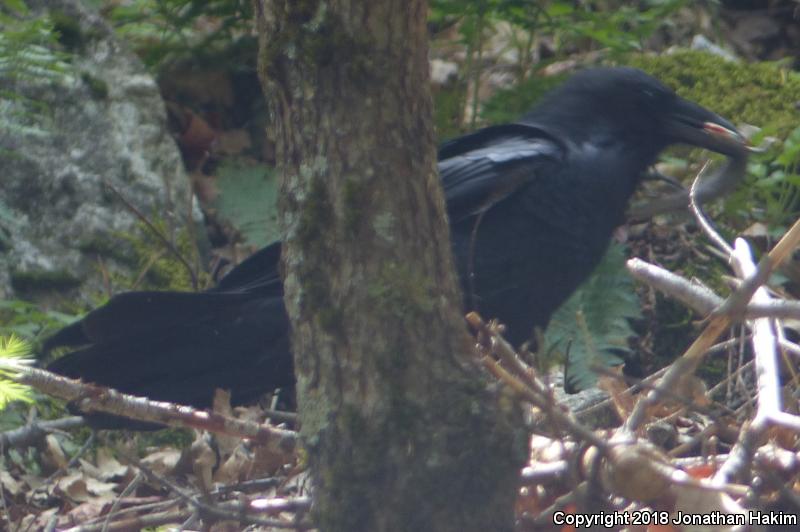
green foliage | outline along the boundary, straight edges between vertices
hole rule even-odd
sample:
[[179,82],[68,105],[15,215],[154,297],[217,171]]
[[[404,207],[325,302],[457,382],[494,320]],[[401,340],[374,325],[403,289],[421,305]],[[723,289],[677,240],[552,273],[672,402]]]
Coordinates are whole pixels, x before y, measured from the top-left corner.
[[634,3],[613,1],[605,2],[602,9],[587,3],[562,1],[532,2],[525,0],[431,0],[429,22],[433,28],[444,27],[455,21],[466,51],[466,61],[460,85],[436,96],[436,123],[442,138],[449,138],[464,132],[462,117],[466,94],[471,91],[472,97],[470,103],[472,120],[466,129],[473,129],[478,126],[480,84],[485,41],[489,38],[496,23],[509,22],[514,30],[509,35],[511,47],[517,50],[519,59],[517,67],[518,85],[494,95],[488,104],[489,109],[481,112],[479,116],[491,123],[508,121],[526,110],[547,90],[564,77],[556,76],[546,79],[525,81],[531,69],[535,37],[544,34],[552,36],[562,50],[571,42],[591,41],[607,49],[611,57],[619,57],[628,52],[642,50],[644,41],[660,27],[668,23],[668,16],[686,4],[686,0],[646,0]]
[[735,191],[724,205],[727,218],[735,225],[742,227],[755,221],[765,223],[773,237],[778,237],[784,233],[787,227],[795,221],[800,203],[800,127],[796,127],[784,141],[772,147],[768,152],[752,157],[748,169],[748,174],[744,184]]
[[484,103],[481,113],[482,119],[488,124],[496,124],[514,121],[520,116],[532,108],[535,103],[551,89],[563,82],[567,75],[561,74],[547,77],[533,76],[522,82],[506,89],[498,91]]
[[455,137],[465,132],[462,126],[462,112],[464,107],[466,95],[464,88],[460,86],[442,88],[433,93],[434,105],[434,122],[438,139],[440,141]]
[[115,3],[107,15],[121,36],[133,44],[146,64],[154,67],[179,57],[203,57],[231,44],[241,36],[249,34],[253,19],[252,4],[251,0],[135,0],[130,2]]
[[639,301],[634,290],[633,282],[625,268],[626,254],[622,245],[612,244],[592,276],[555,313],[544,335],[544,353],[558,351],[568,355],[565,383],[576,390],[586,389],[595,383],[596,377],[595,367],[607,367],[623,363],[620,355],[629,351],[628,340],[634,333],[628,321],[640,317]]
[[35,304],[17,300],[0,300],[0,336],[15,335],[30,340],[34,340],[73,322],[77,316],[50,310],[44,310]]
[[795,105],[800,99],[800,75],[771,63],[758,63],[748,64],[730,61],[712,54],[688,50],[672,54],[655,56],[641,55],[627,57],[626,63],[645,70],[676,90],[680,95],[711,109],[735,123],[747,123],[762,127],[768,134],[784,137],[796,127],[800,117]]
[[277,220],[277,179],[272,170],[263,165],[247,164],[241,161],[229,160],[218,169],[217,185],[221,193],[212,205],[223,219],[227,220],[240,231],[246,243],[258,247],[262,247],[280,239],[280,233]]
[[567,39],[588,38],[610,51],[612,56],[618,56],[622,53],[644,49],[645,42],[658,28],[667,23],[668,17],[689,2],[685,0],[648,0],[641,2],[607,2],[603,9],[594,9],[572,2],[552,2],[549,12],[550,17],[561,22],[557,29]]
[[23,96],[16,87],[18,84],[39,83],[49,83],[60,84],[68,82],[71,78],[64,54],[54,51],[58,35],[55,31],[51,20],[46,17],[33,18],[23,0],[3,0],[0,4],[0,80],[4,81],[0,89],[0,134],[9,135],[29,135],[46,136],[46,129],[42,123],[46,116],[47,106],[42,102]]
[[0,78],[15,81],[36,81],[47,80],[55,82],[63,80],[67,66],[63,61],[66,57],[51,50],[58,36],[54,30],[52,21],[48,17],[32,18],[23,1],[4,0],[0,6],[0,68]]
[[33,360],[30,356],[30,348],[27,343],[12,334],[7,337],[0,337],[0,410],[4,409],[10,402],[21,401],[29,403],[33,402],[32,390],[28,387],[15,381],[20,372],[24,371],[29,366],[33,364]]
[[485,0],[475,1],[453,0],[431,0],[431,20],[435,25],[450,17],[462,18],[465,28],[461,29],[467,43],[475,38],[475,32],[481,28],[480,20],[506,21],[530,32],[547,32],[555,35],[561,40],[590,39],[615,54],[643,49],[644,43],[658,28],[668,23],[669,16],[688,3],[686,0],[645,0],[638,2],[608,1],[601,8],[584,2],[562,1],[532,2],[528,0]]
[[776,144],[766,153],[751,156],[746,179],[726,200],[724,207],[725,222],[736,230],[742,230],[754,222],[763,222],[773,234],[780,234],[794,221],[799,204],[800,196],[800,130],[797,126],[800,116],[794,104],[800,100],[800,75],[771,63],[759,63],[747,64],[729,61],[714,55],[693,51],[684,51],[664,56],[637,56],[629,58],[628,63],[651,73],[672,87],[681,95],[711,109],[734,122],[751,124],[762,128],[761,134],[752,140],[757,146],[767,134],[786,139]]
[[[137,263],[141,270],[139,278],[131,282],[120,280],[120,286],[143,289],[195,290],[192,274],[186,266],[197,262],[198,252],[193,236],[189,230],[174,231],[164,218],[149,218],[149,224],[140,223],[136,234],[119,234],[119,237],[129,241],[134,250]],[[167,249],[164,240],[171,242],[174,249]],[[192,266],[196,275],[198,269]],[[181,260],[175,255],[180,253]],[[199,285],[203,284],[201,278]]]

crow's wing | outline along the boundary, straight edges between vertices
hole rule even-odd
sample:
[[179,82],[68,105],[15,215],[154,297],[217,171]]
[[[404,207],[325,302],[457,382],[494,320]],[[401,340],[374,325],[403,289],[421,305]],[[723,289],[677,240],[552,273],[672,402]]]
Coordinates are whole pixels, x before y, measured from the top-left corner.
[[169,331],[182,323],[199,321],[226,305],[242,304],[255,298],[255,294],[244,291],[232,292],[204,292],[198,293],[180,292],[139,291],[123,293],[114,296],[104,305],[90,312],[80,320],[62,329],[45,341],[44,348],[46,352],[55,348],[135,338],[142,335],[154,336]]
[[[293,384],[292,360],[289,349],[288,324],[281,297],[260,297],[251,293],[194,293],[154,292],[149,294],[137,292],[115,297],[106,305],[90,313],[73,326],[83,339],[82,346],[49,364],[48,369],[67,376],[112,387],[124,392],[203,408],[210,406],[214,388],[226,388],[232,391],[232,404],[250,402],[266,391]],[[102,427],[155,428],[100,413],[93,416],[93,422]],[[53,347],[65,344],[60,332],[49,342]]]
[[510,124],[485,128],[476,132],[445,143],[439,151],[439,172],[447,203],[448,214],[453,223],[470,216],[482,212],[516,192],[535,179],[537,175],[560,162],[565,156],[566,149],[563,143],[539,127],[522,124]]
[[212,289],[202,293],[157,291],[141,291],[122,293],[113,297],[104,305],[90,312],[80,320],[62,329],[45,341],[44,352],[60,347],[67,347],[136,338],[142,335],[155,336],[162,334],[168,335],[181,324],[201,322],[221,308],[228,306],[243,305],[257,298],[282,298],[283,292],[278,270],[280,255],[280,243],[275,243],[258,251],[233,269]]

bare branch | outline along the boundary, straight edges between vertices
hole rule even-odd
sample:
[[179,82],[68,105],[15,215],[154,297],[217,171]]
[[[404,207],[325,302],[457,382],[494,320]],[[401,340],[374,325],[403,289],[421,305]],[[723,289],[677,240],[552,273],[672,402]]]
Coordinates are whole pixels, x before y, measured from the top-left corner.
[[[723,299],[703,285],[683,278],[665,269],[637,258],[627,260],[626,267],[634,278],[680,301],[701,316],[708,316],[724,303]],[[770,300],[750,302],[745,308],[744,317],[748,319],[767,318],[786,319],[784,318],[800,319],[800,302],[794,301],[781,301],[770,299]]]
[[277,452],[292,452],[297,444],[297,434],[293,431],[263,425],[171,403],[151,401],[145,398],[124,394],[112,389],[67,378],[45,370],[33,368],[23,368],[15,378],[18,382],[32,386],[41,391],[68,401],[75,401],[81,410],[88,413],[95,412],[103,412],[147,422],[158,423],[175,427],[194,428],[246,438],[274,449]]
[[658,387],[637,403],[624,426],[624,430],[633,431],[645,420],[647,410],[659,400],[663,394],[659,391],[675,386],[682,376],[694,371],[716,339],[741,315],[755,292],[767,280],[774,269],[787,259],[800,242],[800,218],[770,252],[760,262],[753,275],[749,276],[742,285],[729,296],[722,306],[716,310],[702,334],[697,338],[682,356],[676,360],[664,376]]

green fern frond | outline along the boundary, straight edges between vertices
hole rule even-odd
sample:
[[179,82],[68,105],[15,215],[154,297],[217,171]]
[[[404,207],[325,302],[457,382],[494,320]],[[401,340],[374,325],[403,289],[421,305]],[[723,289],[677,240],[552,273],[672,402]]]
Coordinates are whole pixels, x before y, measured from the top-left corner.
[[629,351],[628,340],[634,333],[628,320],[640,317],[640,309],[633,283],[625,268],[626,255],[623,246],[614,244],[609,249],[594,273],[579,289],[554,315],[545,333],[544,352],[558,351],[567,358],[566,381],[568,387],[578,391],[594,385],[596,381],[595,367],[609,367],[623,363],[621,356]]
[[23,340],[13,335],[8,337],[0,337],[0,410],[4,409],[6,405],[14,401],[33,402],[32,388],[14,381],[19,374],[35,362],[30,356],[30,346]]

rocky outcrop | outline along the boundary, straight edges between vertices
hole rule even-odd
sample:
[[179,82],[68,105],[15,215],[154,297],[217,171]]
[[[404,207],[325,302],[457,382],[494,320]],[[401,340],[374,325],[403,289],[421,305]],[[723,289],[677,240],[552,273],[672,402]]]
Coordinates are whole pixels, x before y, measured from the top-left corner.
[[0,298],[22,298],[67,289],[85,294],[100,292],[110,273],[129,274],[139,268],[134,247],[120,235],[133,233],[141,222],[135,211],[153,220],[163,221],[171,238],[179,233],[191,217],[200,217],[199,211],[191,206],[192,196],[179,153],[167,130],[165,110],[157,85],[138,58],[117,39],[108,24],[76,0],[28,1],[32,11],[48,11],[61,29],[60,50],[67,53],[65,74],[57,79],[0,79],[0,85],[19,96],[8,103],[25,111],[32,101],[40,108],[34,128],[16,128],[0,134],[0,163],[3,169],[0,181]]

